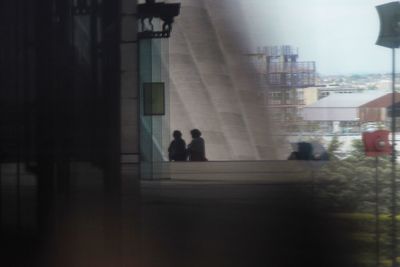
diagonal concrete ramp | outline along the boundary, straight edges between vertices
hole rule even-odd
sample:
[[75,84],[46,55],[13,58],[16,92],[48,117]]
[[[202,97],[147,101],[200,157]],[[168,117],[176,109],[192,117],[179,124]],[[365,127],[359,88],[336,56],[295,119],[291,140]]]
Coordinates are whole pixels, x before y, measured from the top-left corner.
[[194,128],[199,128],[202,132],[207,145],[207,159],[212,160],[266,160],[277,159],[277,149],[272,132],[276,127],[271,124],[267,110],[266,103],[255,71],[245,55],[249,50],[249,39],[246,35],[241,17],[239,1],[225,0],[183,0],[180,16],[176,20],[170,42],[171,114],[171,131],[178,129],[182,131],[186,142],[190,140],[189,131]]

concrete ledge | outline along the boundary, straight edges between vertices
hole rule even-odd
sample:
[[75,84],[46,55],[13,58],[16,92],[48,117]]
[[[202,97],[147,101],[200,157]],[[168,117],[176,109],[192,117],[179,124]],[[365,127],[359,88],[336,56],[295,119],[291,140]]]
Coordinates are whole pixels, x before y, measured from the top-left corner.
[[323,162],[301,161],[214,161],[206,162],[169,162],[155,163],[161,168],[157,168],[159,171],[155,173],[156,177],[173,180],[202,181],[221,181],[262,182],[284,183],[293,182],[304,183],[311,182],[313,178],[313,172],[319,169]]

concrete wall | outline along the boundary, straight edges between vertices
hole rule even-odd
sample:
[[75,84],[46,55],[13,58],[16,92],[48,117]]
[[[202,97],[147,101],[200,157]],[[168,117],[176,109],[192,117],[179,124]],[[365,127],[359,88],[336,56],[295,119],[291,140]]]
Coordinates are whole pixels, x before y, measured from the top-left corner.
[[122,173],[127,172],[134,166],[137,168],[139,157],[139,146],[138,123],[138,99],[137,76],[138,67],[137,60],[137,28],[136,9],[137,5],[136,1],[126,0],[121,0],[121,43],[120,47],[121,57],[121,153]]
[[222,182],[259,183],[300,183],[313,181],[313,173],[317,172],[321,167],[328,163],[323,161],[300,161],[274,160],[272,161],[228,161],[188,162],[184,163],[180,162],[164,162],[159,176],[165,179],[169,179],[172,181],[199,181],[203,182],[207,181]]
[[303,92],[304,94],[304,105],[307,105],[305,106],[315,103],[317,100],[318,102],[318,88],[314,87],[309,87],[311,88],[304,88]]
[[265,104],[256,77],[256,73],[243,55],[246,51],[246,43],[247,39],[244,33],[238,1],[216,0],[182,0],[181,14],[176,20],[170,42],[171,107],[171,130],[178,129],[182,131],[187,142],[190,142],[189,131],[194,128],[200,129],[206,142],[206,149],[207,157],[211,160],[249,160],[272,159],[277,157],[271,134],[273,127],[270,123]]
[[330,107],[331,108],[317,107],[304,107],[303,112],[304,120],[309,121],[357,121],[359,116],[358,112],[358,108],[350,108],[340,107],[336,108]]

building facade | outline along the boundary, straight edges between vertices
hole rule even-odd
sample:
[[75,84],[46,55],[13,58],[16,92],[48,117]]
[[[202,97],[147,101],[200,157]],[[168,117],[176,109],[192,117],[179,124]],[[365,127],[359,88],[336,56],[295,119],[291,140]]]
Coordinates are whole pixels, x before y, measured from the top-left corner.
[[301,115],[302,107],[316,101],[316,95],[317,91],[314,87],[316,83],[316,71],[315,62],[311,61],[298,61],[299,54],[297,49],[291,46],[286,45],[284,46],[277,46],[258,48],[257,53],[247,54],[264,84],[263,91],[265,104],[267,107],[272,121],[280,125],[280,131],[285,133],[288,132],[299,132],[304,126]]

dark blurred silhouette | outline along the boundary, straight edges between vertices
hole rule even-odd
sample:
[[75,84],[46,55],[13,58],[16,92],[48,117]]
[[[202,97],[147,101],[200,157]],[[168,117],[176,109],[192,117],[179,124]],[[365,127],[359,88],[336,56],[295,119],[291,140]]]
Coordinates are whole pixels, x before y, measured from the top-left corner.
[[[119,226],[121,216],[121,178],[124,170],[121,164],[121,112],[120,29],[120,2],[112,0],[97,1],[65,1],[45,0],[37,2],[18,0],[0,2],[0,31],[3,41],[0,47],[0,238],[1,266],[80,266],[63,260],[53,263],[58,255],[69,255],[69,259],[78,258],[72,249],[79,248],[79,231],[87,225],[89,229],[103,229],[92,236],[102,237],[92,242],[113,255],[118,255],[119,251],[116,243],[120,242]],[[79,220],[79,215],[94,216],[91,212],[114,220]],[[138,185],[132,185],[130,192],[138,199]],[[108,257],[114,257],[112,265],[102,258],[103,265],[118,266],[114,256]],[[60,225],[67,225],[68,230],[62,231]],[[81,265],[103,266],[86,262]],[[134,172],[131,177],[134,181],[138,175]],[[64,241],[64,236],[70,238],[70,243]],[[99,250],[96,256],[106,254]],[[111,242],[101,243],[101,238]],[[102,236],[113,236],[112,240]]]
[[188,153],[189,161],[207,161],[207,159],[205,155],[205,144],[204,140],[201,136],[201,132],[197,129],[193,129],[192,131],[191,129],[192,140],[190,144],[188,145],[187,152]]
[[324,161],[329,160],[329,155],[324,146],[320,143],[316,141],[312,142],[311,143],[313,151],[313,160],[319,160]]
[[300,142],[293,145],[298,147],[294,150],[290,155],[288,159],[291,160],[312,160],[313,157],[312,156],[313,149],[311,144],[306,142]]
[[320,143],[316,142],[309,143],[307,142],[300,142],[292,144],[293,148],[294,151],[289,155],[288,160],[329,160],[329,156],[325,149]]
[[178,130],[173,131],[173,136],[174,140],[170,143],[169,149],[168,147],[169,159],[171,161],[186,161],[187,157],[186,148],[186,144],[184,140],[182,138],[182,133]]

